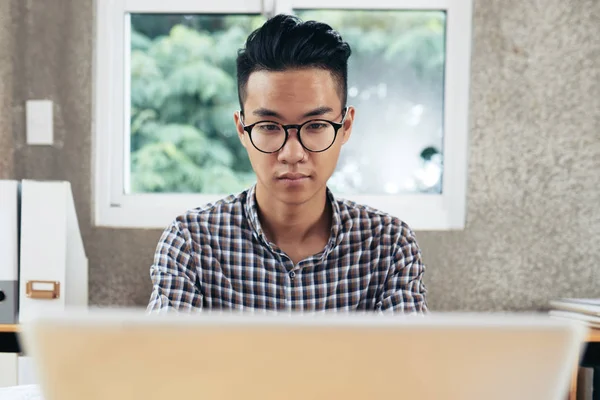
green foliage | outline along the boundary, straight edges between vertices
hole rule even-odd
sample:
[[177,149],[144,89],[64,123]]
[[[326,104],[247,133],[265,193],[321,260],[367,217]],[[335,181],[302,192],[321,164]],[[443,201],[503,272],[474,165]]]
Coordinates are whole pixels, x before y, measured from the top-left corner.
[[[223,18],[229,20],[230,28],[212,33],[202,28],[203,23],[208,26],[215,17],[195,17],[194,27],[190,27],[190,20],[173,25],[167,35],[163,34],[165,28],[155,16],[151,16],[157,24],[156,31],[142,19],[134,19],[131,48],[131,192],[177,192],[230,193],[242,190],[254,182],[255,178],[245,152],[238,139],[233,122],[233,112],[238,109],[235,75],[235,59],[237,52],[250,32],[250,26],[234,23],[239,17]],[[135,30],[135,20],[151,35],[153,40]]]

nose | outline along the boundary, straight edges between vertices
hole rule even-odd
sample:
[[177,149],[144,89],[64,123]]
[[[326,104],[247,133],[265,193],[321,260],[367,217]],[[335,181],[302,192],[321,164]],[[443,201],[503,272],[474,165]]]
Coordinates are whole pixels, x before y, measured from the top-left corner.
[[298,138],[297,129],[288,129],[288,138],[283,148],[279,151],[278,156],[278,160],[283,163],[288,164],[294,164],[298,163],[304,159],[306,150],[302,146]]

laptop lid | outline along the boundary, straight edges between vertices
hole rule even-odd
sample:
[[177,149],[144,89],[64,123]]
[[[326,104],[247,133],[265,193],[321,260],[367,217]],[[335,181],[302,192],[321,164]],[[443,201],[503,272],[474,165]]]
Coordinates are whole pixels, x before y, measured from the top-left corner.
[[34,357],[45,400],[81,400],[182,399],[231,400],[248,399],[275,400],[396,398],[417,399],[503,400],[507,399],[550,400],[564,399],[585,338],[586,329],[580,324],[544,316],[488,315],[430,315],[423,317],[325,316],[309,317],[252,316],[242,315],[151,316],[134,311],[102,311],[74,313],[37,318],[24,327],[25,350]]

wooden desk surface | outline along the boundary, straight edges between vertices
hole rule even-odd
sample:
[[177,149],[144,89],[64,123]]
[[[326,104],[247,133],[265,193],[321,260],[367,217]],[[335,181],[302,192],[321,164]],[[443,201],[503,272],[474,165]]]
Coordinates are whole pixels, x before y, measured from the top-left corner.
[[0,324],[0,333],[7,333],[18,332],[19,328],[20,327],[16,324]]
[[594,343],[600,342],[600,329],[598,328],[591,328],[588,334],[587,341],[588,342],[596,342]]

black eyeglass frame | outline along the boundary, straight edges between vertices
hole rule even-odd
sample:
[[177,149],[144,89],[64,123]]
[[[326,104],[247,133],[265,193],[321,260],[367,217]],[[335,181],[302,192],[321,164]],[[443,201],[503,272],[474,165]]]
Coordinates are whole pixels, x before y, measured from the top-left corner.
[[[271,154],[279,152],[285,145],[289,137],[288,129],[296,129],[298,133],[298,139],[303,148],[308,151],[314,153],[319,153],[328,150],[335,142],[339,129],[343,126],[346,117],[347,107],[342,109],[342,119],[340,123],[323,119],[315,119],[307,121],[301,124],[294,124],[284,125],[275,121],[265,120],[259,121],[247,126],[244,123],[242,119],[240,121],[245,132],[247,132],[251,142],[256,149],[261,152],[267,154]],[[331,124],[334,129],[334,136],[332,141],[325,149],[319,150],[312,150],[306,147],[302,141],[300,133],[301,128],[309,123],[313,123],[316,122],[326,122]],[[285,132],[285,137],[282,145],[276,150],[270,152],[259,149],[253,141],[251,132],[254,126],[261,123],[265,123],[267,122],[273,123],[282,127]],[[243,112],[240,110],[240,116],[243,116]]]

